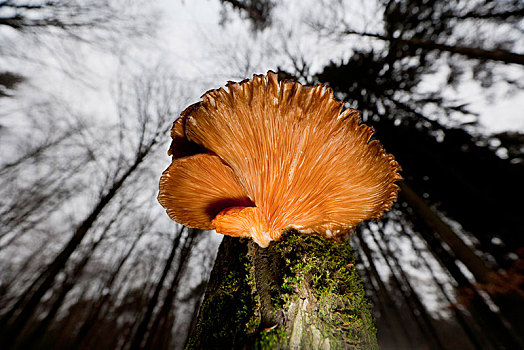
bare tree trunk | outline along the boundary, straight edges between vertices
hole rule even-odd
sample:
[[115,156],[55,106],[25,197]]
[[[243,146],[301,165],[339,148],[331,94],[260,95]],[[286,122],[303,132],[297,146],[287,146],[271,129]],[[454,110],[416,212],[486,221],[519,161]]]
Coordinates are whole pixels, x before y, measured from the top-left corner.
[[[451,311],[455,317],[458,323],[462,328],[471,343],[475,349],[479,350],[483,348],[482,343],[484,336],[479,333],[466,319],[466,317],[459,308],[455,307],[451,307]],[[437,286],[442,295],[448,303],[450,307],[454,303],[453,302],[441,282],[437,278],[433,270],[426,260],[422,255],[422,253],[416,245],[412,235],[413,234],[407,233],[405,235],[410,241],[412,247],[415,252],[428,271],[429,271],[434,282]]]
[[152,296],[149,300],[146,310],[135,332],[129,350],[138,350],[142,348],[142,343],[147,332],[154,310],[157,305],[160,293],[163,288],[164,283],[171,268],[183,233],[188,231],[188,228],[184,228],[176,234],[174,238],[170,254],[166,261],[163,271],[154,291]]
[[420,48],[430,50],[437,50],[443,52],[447,52],[455,54],[460,54],[474,59],[487,60],[494,60],[506,63],[513,63],[521,65],[524,65],[524,55],[504,50],[503,49],[487,50],[479,48],[459,46],[460,45],[451,45],[441,44],[431,40],[424,40],[416,38],[407,39],[395,38],[379,34],[346,30],[344,34],[371,37],[399,45],[405,45],[412,48]]
[[[497,280],[503,278],[486,265],[478,255],[460,239],[446,223],[442,221],[430,207],[426,204],[422,198],[405,183],[401,183],[401,196],[418,214],[427,224],[431,228],[438,234],[441,239],[449,245],[458,259],[465,264],[475,277],[478,282],[485,285],[490,285],[499,281]],[[523,310],[524,304],[522,298],[513,291],[509,290],[506,294],[497,294],[491,293],[491,296],[497,304],[503,311],[503,313],[508,319],[514,332],[514,338],[524,346],[524,338],[518,335],[524,331],[524,318],[519,310]]]
[[58,311],[62,305],[67,295],[73,288],[80,278],[85,267],[90,260],[95,250],[106,237],[111,227],[113,226],[122,210],[122,207],[105,227],[104,231],[96,241],[91,244],[89,248],[85,253],[81,261],[77,263],[73,270],[68,274],[57,295],[50,309],[45,317],[39,322],[34,330],[29,333],[22,333],[24,335],[18,347],[22,349],[37,349],[42,337],[55,317]]
[[391,298],[391,296],[384,282],[380,276],[374,263],[372,253],[368,245],[364,240],[360,229],[357,229],[356,234],[361,250],[365,255],[369,265],[369,272],[378,286],[378,290],[377,292],[379,304],[387,311],[383,318],[383,319],[392,321],[390,323],[394,335],[401,344],[401,347],[414,348],[413,340],[411,335],[406,328],[406,313],[400,312],[400,311]]
[[[145,344],[144,349],[169,349],[169,341],[171,337],[171,330],[169,327],[170,312],[173,308],[179,285],[182,276],[187,266],[188,258],[193,247],[193,244],[197,236],[201,231],[194,229],[188,229],[188,234],[180,253],[179,262],[177,267],[169,289],[162,305],[153,322]],[[171,325],[175,321],[173,317],[171,320]]]
[[[387,244],[386,238],[381,229],[377,230],[382,234],[381,242],[376,238],[374,230],[369,229],[369,233],[380,252],[392,274],[391,275],[398,289],[403,295],[412,315],[424,336],[427,340],[428,344],[431,344],[431,348],[438,349],[443,349],[444,347],[431,321],[431,319],[416,292],[415,292],[404,271],[401,267],[395,255],[392,253]],[[386,241],[385,247],[380,243]]]
[[250,348],[263,347],[301,349],[330,347],[350,349],[365,348],[378,348],[373,321],[360,279],[354,265],[354,259],[348,242],[338,243],[327,241],[317,236],[306,236],[290,231],[284,237],[282,241],[274,242],[267,248],[260,248],[253,242],[225,236],[220,247],[197,322],[187,345],[187,349],[238,348]]
[[[134,311],[133,319],[128,321],[121,327],[116,344],[118,344],[111,349],[120,350],[129,349],[130,344],[133,340],[134,335],[141,321],[144,314],[143,310],[146,310],[150,300],[150,296],[154,294],[154,292],[157,287],[157,281],[145,281],[142,285],[138,302],[134,304],[133,312]],[[119,315],[118,309],[119,310],[126,306],[122,304],[110,310],[106,310],[100,320],[108,319],[110,318],[114,321],[118,321]],[[152,276],[156,269],[154,264],[150,264],[149,269],[145,273],[141,273],[139,279],[143,276]],[[86,342],[82,345],[84,349],[100,348],[97,342],[93,343]],[[132,281],[136,274],[127,273],[125,277],[128,282]],[[126,283],[122,283],[120,289],[120,294],[126,294]],[[93,331],[95,335],[96,333],[103,332],[103,328],[97,326]]]
[[426,222],[429,227],[436,232],[445,243],[449,245],[458,258],[465,264],[479,282],[486,282],[490,281],[490,276],[493,272],[484,262],[480,257],[475,254],[473,250],[462,241],[453,231],[426,203],[410,186],[404,182],[399,184],[401,189],[400,196],[416,211],[420,218]]
[[111,294],[109,293],[103,293],[103,289],[111,290],[113,284],[124,265],[131,255],[135,248],[138,242],[142,237],[145,231],[141,231],[133,241],[130,247],[119,262],[117,266],[113,271],[110,277],[101,289],[100,296],[94,307],[92,308],[77,334],[72,348],[76,349],[80,348],[83,341],[99,317],[103,307],[105,306],[108,301]]
[[[486,302],[462,272],[456,263],[460,258],[454,256],[442,246],[442,240],[433,229],[415,209],[415,216],[411,217],[411,221],[418,225],[416,229],[427,242],[431,252],[440,264],[446,268],[458,285],[458,290],[460,302],[466,307],[477,323],[481,326],[483,334],[488,340],[490,344],[483,344],[486,348],[497,349],[508,349],[521,348],[521,341],[518,335],[504,323],[499,314],[490,309]],[[428,225],[424,227],[420,225]]]

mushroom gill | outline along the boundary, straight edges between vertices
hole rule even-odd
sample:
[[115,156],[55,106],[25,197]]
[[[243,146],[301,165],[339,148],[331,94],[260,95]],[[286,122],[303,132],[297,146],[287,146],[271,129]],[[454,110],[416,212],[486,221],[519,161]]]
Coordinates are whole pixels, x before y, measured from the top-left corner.
[[255,75],[252,80],[227,84],[227,90],[223,88],[206,92],[199,103],[190,106],[174,124],[172,132],[173,143],[170,152],[174,159],[170,167],[163,173],[160,183],[159,201],[173,220],[190,227],[215,230],[223,234],[252,238],[261,246],[266,247],[271,240],[278,240],[283,230],[289,228],[330,238],[342,235],[364,220],[381,217],[391,207],[397,196],[400,165],[386,152],[377,140],[369,141],[375,130],[361,122],[358,111],[351,109],[342,110],[343,104],[335,99],[330,88],[321,84],[311,87],[288,81],[278,82],[276,73],[268,72],[267,76]]

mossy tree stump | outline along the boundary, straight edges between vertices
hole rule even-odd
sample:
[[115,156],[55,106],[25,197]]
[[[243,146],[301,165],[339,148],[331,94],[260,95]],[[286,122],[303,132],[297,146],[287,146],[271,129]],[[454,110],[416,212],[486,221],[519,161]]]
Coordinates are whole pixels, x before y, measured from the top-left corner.
[[340,243],[325,240],[318,236],[305,236],[289,230],[280,242],[272,242],[268,248],[261,248],[250,240],[242,240],[226,236],[221,244],[199,315],[187,345],[189,349],[377,349],[375,330],[369,304],[365,297],[360,278],[355,268],[353,254],[348,242]]

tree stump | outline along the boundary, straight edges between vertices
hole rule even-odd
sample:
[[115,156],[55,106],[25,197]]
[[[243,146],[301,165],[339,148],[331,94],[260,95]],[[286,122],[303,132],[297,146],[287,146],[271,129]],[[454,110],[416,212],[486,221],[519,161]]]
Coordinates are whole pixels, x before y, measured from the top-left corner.
[[305,236],[293,231],[288,231],[281,241],[271,243],[268,248],[261,248],[251,240],[243,240],[226,236],[221,244],[199,315],[188,342],[186,349],[378,349],[374,325],[369,303],[365,296],[361,281],[354,265],[354,259],[349,242],[338,243],[326,240],[318,236]]

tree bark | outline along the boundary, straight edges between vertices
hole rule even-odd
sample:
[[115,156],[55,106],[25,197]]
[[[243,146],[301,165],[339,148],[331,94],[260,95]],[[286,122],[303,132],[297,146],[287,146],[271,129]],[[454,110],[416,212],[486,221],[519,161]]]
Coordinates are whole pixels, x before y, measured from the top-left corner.
[[280,242],[272,242],[268,248],[261,248],[253,242],[226,236],[221,244],[197,321],[188,342],[187,349],[247,348],[296,349],[338,348],[345,349],[377,349],[375,330],[369,302],[365,297],[360,277],[356,271],[353,254],[348,242],[340,243],[325,240],[317,236],[303,236],[294,231],[288,231]]

